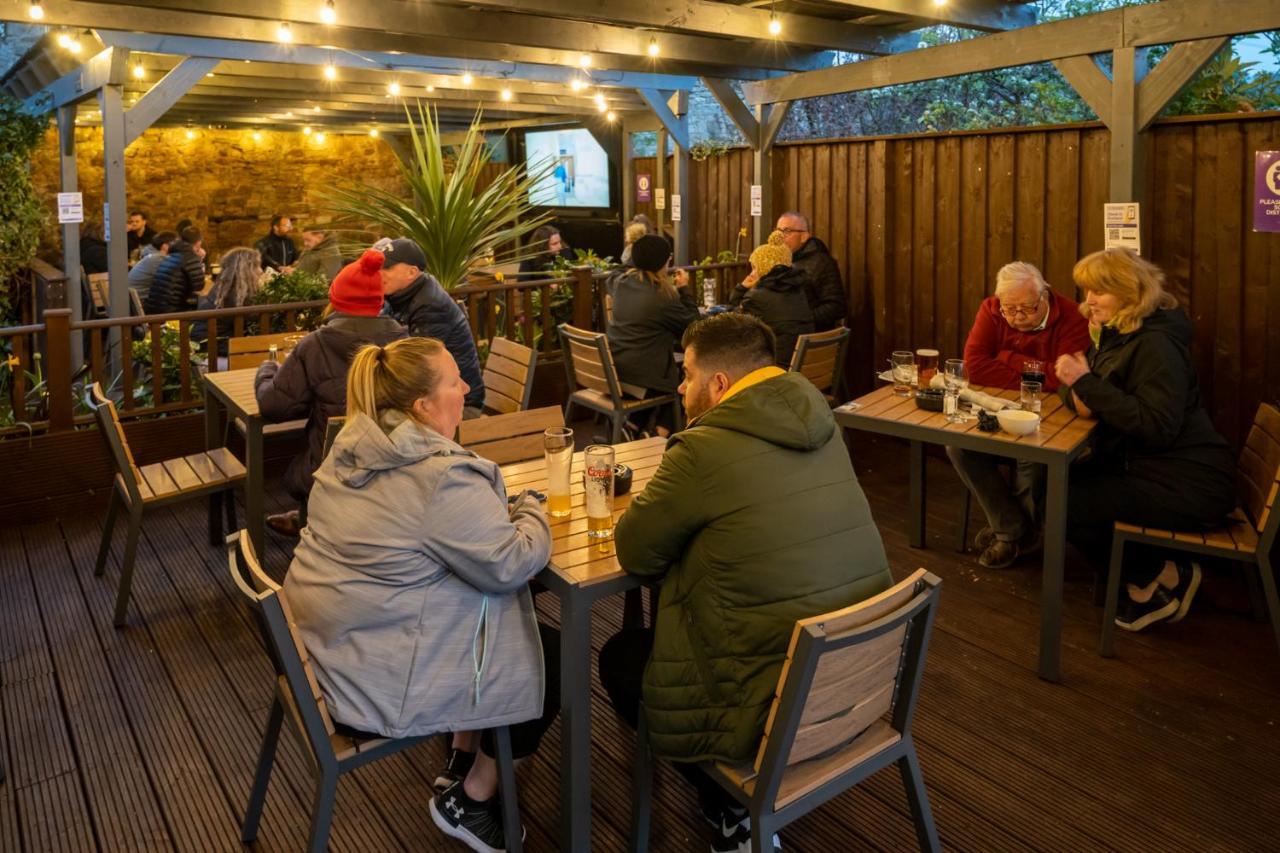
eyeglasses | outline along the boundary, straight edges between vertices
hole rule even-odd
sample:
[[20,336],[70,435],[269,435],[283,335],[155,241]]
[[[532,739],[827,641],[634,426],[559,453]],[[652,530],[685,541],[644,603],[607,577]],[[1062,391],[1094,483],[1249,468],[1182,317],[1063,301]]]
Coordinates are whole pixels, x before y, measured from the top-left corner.
[[1008,307],[1001,305],[1000,310],[1001,314],[1006,317],[1028,317],[1033,316],[1039,309],[1041,302],[1045,299],[1042,293],[1037,299],[1036,303],[1030,306],[1016,306]]
[[784,234],[789,234],[808,233],[807,229],[793,228],[780,228],[775,230],[777,230]]

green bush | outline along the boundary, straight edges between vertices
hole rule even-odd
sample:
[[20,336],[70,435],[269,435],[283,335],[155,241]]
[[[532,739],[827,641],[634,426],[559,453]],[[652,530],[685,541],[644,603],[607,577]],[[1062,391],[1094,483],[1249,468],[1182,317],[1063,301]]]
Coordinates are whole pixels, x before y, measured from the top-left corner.
[[5,93],[0,93],[0,325],[12,323],[11,282],[14,275],[34,258],[47,213],[36,196],[30,173],[30,155],[42,140],[48,117],[30,115],[23,111],[21,103]]

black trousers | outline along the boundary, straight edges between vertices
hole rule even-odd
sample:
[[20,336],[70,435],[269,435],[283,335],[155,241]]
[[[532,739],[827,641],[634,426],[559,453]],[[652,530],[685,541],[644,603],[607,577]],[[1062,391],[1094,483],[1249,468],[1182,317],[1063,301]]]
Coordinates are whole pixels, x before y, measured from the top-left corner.
[[[599,678],[617,712],[632,729],[638,728],[639,711],[642,695],[643,674],[653,648],[654,634],[652,628],[623,629],[607,641],[600,652],[598,664]],[[743,807],[712,778],[693,763],[673,762],[673,766],[696,790],[702,811],[708,819],[717,822],[729,812],[741,815]]]
[[[560,632],[539,622],[538,629],[543,648],[545,677],[545,689],[543,701],[543,712],[542,717],[509,726],[513,758],[520,759],[532,755],[537,749],[543,736],[557,716],[560,708]],[[489,757],[496,758],[496,749],[491,730],[486,730],[481,737],[481,750]]]
[[[1073,468],[1070,474],[1067,535],[1069,541],[1086,554],[1101,574],[1105,574],[1110,558],[1114,521],[1177,531],[1194,532],[1219,524],[1236,506],[1234,471],[1188,461],[1168,460],[1137,460],[1124,467],[1095,460]],[[1157,579],[1170,552],[1156,546],[1128,544],[1124,556],[1122,580],[1143,588]]]

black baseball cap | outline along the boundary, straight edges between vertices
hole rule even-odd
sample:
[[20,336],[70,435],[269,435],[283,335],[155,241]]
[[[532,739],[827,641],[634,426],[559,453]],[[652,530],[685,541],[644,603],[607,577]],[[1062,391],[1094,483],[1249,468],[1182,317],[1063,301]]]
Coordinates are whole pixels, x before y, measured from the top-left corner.
[[387,269],[402,263],[414,266],[421,270],[426,270],[426,259],[423,251],[416,242],[406,238],[394,239],[384,251],[383,269]]

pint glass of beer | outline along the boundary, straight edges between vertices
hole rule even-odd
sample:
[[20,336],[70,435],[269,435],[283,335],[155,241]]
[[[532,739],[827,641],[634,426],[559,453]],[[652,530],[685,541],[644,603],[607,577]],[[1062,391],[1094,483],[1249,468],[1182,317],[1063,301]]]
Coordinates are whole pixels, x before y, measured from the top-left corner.
[[612,447],[603,445],[591,445],[584,450],[584,489],[585,505],[588,518],[588,537],[594,539],[610,539],[613,534],[613,512],[615,452]]
[[566,427],[552,427],[544,431],[544,448],[548,477],[548,501],[547,512],[554,517],[567,517],[571,511],[571,498],[570,475],[574,450],[573,431]]

